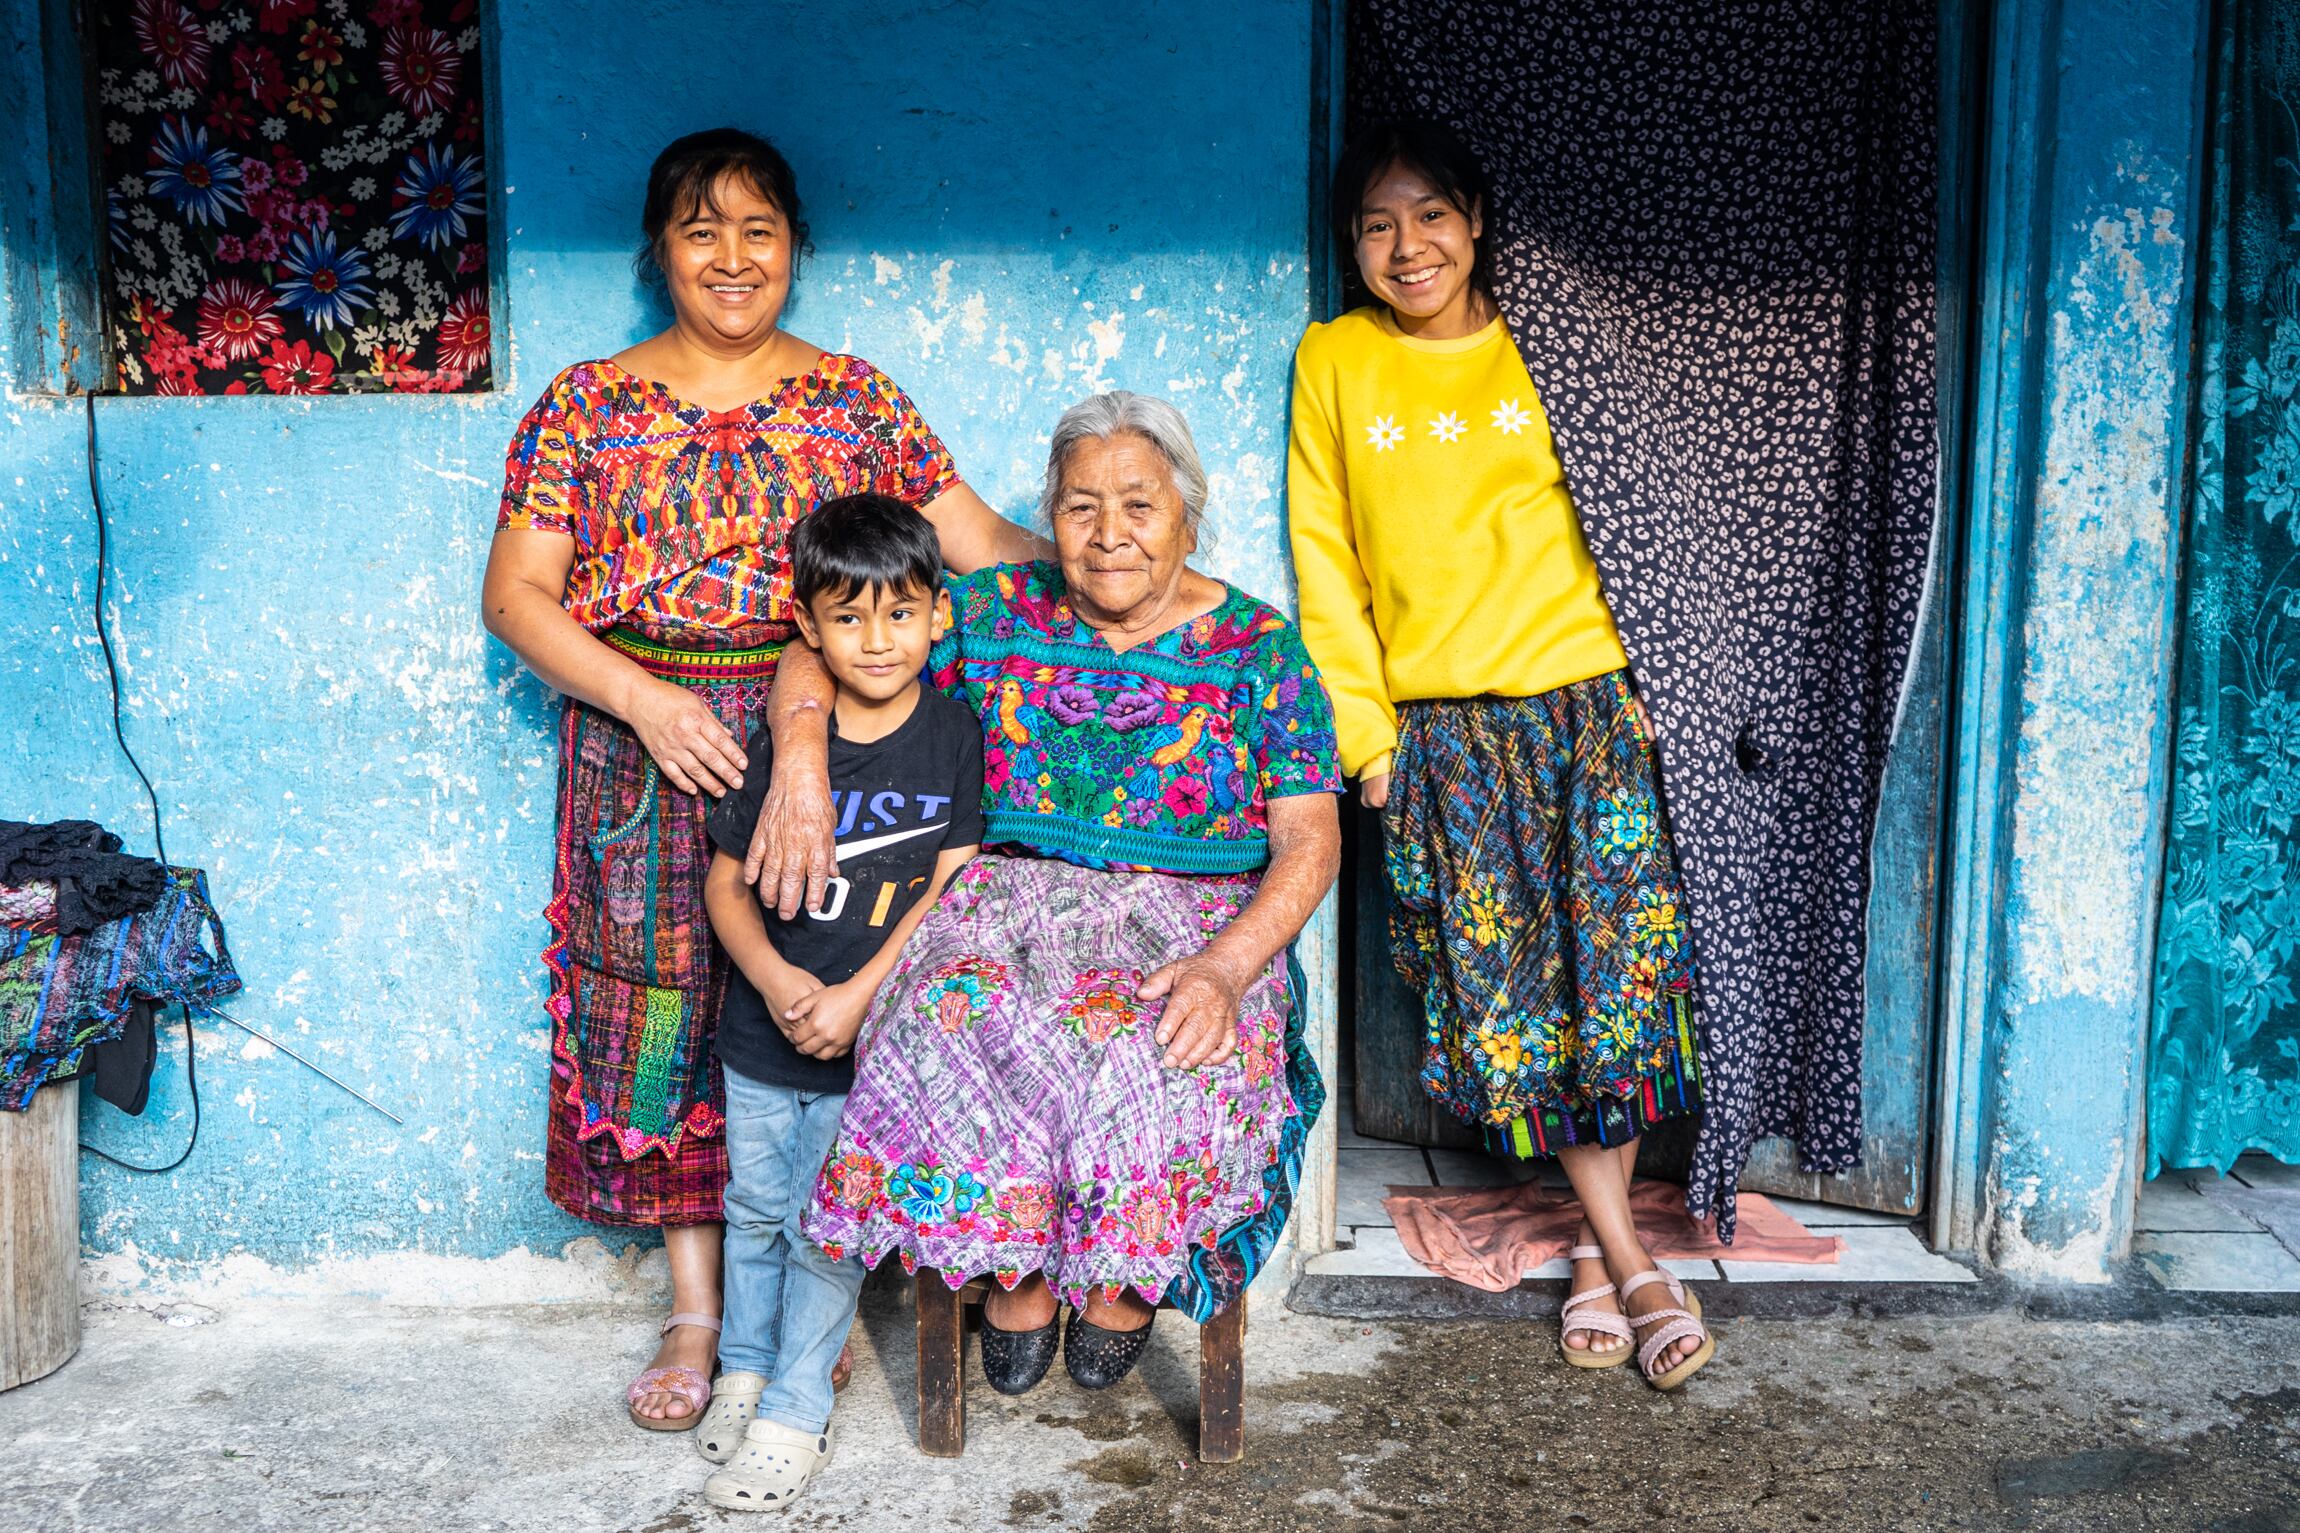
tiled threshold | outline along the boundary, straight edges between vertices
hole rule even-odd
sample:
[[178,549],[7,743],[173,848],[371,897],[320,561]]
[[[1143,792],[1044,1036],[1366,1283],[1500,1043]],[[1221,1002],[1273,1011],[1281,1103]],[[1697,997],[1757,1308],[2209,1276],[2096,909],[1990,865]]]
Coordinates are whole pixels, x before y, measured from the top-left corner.
[[[2139,1202],[2134,1245],[2134,1281],[2175,1294],[2300,1295],[2300,1260],[2267,1226],[2276,1219],[2288,1240],[2300,1226],[2300,1169],[2248,1154],[2225,1180],[2207,1173],[2169,1172],[2144,1186]],[[1477,1292],[1424,1269],[1407,1254],[1382,1203],[1392,1186],[1470,1187],[1501,1184],[1536,1174],[1562,1186],[1554,1167],[1537,1170],[1471,1154],[1386,1143],[1356,1133],[1347,1088],[1335,1093],[1341,1107],[1336,1249],[1310,1261],[1306,1281],[1348,1280],[1348,1292],[1387,1291],[1409,1309],[1437,1298],[1396,1287],[1400,1282],[1439,1285],[1466,1297]],[[1970,1266],[1929,1249],[1913,1219],[1776,1197],[1773,1203],[1810,1230],[1842,1238],[1846,1252],[1833,1265],[1723,1260],[1672,1261],[1662,1264],[1682,1278],[1734,1285],[1808,1285],[1837,1292],[1895,1285],[1976,1285],[1984,1280]],[[1568,1277],[1570,1265],[1561,1258],[1525,1272],[1524,1281],[1548,1283]],[[2272,1213],[2289,1201],[2290,1214]]]

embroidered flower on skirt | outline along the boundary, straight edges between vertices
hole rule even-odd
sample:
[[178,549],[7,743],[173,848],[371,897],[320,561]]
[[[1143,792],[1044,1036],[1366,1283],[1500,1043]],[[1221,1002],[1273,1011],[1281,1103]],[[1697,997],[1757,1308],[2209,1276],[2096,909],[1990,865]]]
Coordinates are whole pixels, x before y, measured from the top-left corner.
[[1267,1256],[1289,1212],[1304,1139],[1324,1094],[1300,1037],[1297,971],[1282,957],[1253,983],[1242,1003],[1239,1054],[1221,1066],[1169,1070],[1154,1034],[1163,1003],[1136,997],[1144,974],[1201,948],[1251,897],[1256,879],[1092,870],[1056,860],[985,854],[960,874],[913,938],[865,1021],[841,1131],[803,1220],[804,1233],[827,1251],[938,1269],[953,1286],[987,1273],[1009,1287],[1040,1270],[1063,1299],[1081,1305],[1091,1290],[1131,1290],[1153,1302],[1167,1297],[1202,1320],[1230,1301]]
[[986,1015],[992,995],[1008,981],[1006,965],[967,956],[940,967],[919,987],[918,1002],[922,1015],[930,1017],[942,1032],[954,1033],[981,1022]]

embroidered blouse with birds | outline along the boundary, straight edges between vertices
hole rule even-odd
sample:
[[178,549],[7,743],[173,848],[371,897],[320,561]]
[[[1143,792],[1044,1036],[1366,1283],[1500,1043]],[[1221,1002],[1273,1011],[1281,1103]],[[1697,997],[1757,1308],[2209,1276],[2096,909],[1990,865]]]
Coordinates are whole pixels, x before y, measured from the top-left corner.
[[1058,565],[1043,562],[990,567],[949,582],[956,620],[929,660],[933,683],[979,710],[985,731],[985,846],[1019,849],[1089,867],[1204,874],[1253,872],[1268,862],[1266,804],[1270,798],[1338,790],[1331,705],[1297,629],[1275,609],[1232,586],[1214,609],[1122,654],[1074,615]]

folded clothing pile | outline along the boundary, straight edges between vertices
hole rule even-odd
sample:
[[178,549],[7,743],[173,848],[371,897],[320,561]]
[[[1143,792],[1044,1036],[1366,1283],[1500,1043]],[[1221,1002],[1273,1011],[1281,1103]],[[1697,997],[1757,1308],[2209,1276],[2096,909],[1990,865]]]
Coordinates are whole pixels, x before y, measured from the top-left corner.
[[182,1004],[199,1010],[241,989],[219,916],[210,901],[204,873],[120,854],[120,840],[87,821],[37,825],[0,821],[0,1110],[23,1111],[41,1084],[76,1073],[89,1049],[116,1040],[133,1024],[147,1029],[153,1006]]

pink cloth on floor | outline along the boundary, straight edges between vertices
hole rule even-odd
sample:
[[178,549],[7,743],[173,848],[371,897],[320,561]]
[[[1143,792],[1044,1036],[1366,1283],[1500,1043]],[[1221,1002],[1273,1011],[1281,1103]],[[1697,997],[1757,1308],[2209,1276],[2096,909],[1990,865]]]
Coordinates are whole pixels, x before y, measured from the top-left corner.
[[[1492,1293],[1514,1288],[1525,1273],[1567,1252],[1581,1219],[1581,1207],[1571,1193],[1531,1183],[1481,1188],[1393,1187],[1384,1202],[1407,1254],[1440,1275]],[[1681,1186],[1645,1181],[1631,1189],[1631,1209],[1641,1239],[1656,1260],[1710,1258],[1819,1264],[1837,1262],[1845,1249],[1841,1238],[1815,1236],[1760,1194],[1741,1193],[1736,1239],[1730,1247],[1717,1242],[1712,1225],[1688,1218]]]

